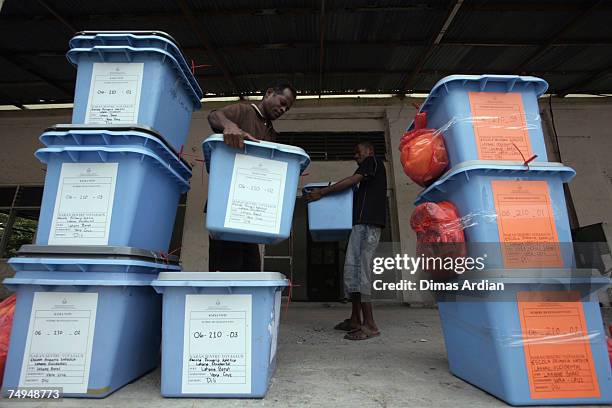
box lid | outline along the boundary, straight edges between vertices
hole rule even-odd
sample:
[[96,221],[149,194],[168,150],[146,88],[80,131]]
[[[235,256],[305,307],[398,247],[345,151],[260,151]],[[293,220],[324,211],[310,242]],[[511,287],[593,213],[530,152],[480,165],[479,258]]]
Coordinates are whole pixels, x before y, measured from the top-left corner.
[[70,134],[79,135],[96,133],[113,135],[122,134],[126,134],[140,136],[152,139],[162,145],[176,160],[181,162],[184,167],[190,171],[192,171],[191,165],[181,157],[174,147],[154,128],[139,124],[107,124],[103,125],[97,124],[56,124],[46,129],[40,137],[41,142],[48,146],[47,139],[51,137],[66,136]]
[[158,277],[157,281],[277,281],[286,280],[286,276],[281,273],[277,272],[173,272],[169,273],[165,272],[161,272]]
[[560,163],[548,162],[543,162],[531,163],[527,165],[521,162],[509,161],[470,160],[459,164],[449,170],[436,181],[418,195],[415,201],[415,205],[431,200],[430,196],[439,191],[445,191],[446,188],[445,183],[451,183],[457,180],[459,176],[466,175],[474,171],[482,171],[493,174],[522,173],[538,173],[550,175],[559,175],[563,182],[569,182],[576,174],[573,169]]
[[[431,90],[428,96],[421,106],[418,112],[427,112],[434,108],[441,93],[447,90],[447,85],[453,82],[470,83],[476,83],[481,91],[486,91],[490,83],[502,83],[506,86],[507,92],[514,92],[515,87],[520,86],[533,86],[537,96],[541,96],[548,88],[548,83],[544,80],[540,78],[531,76],[505,75],[500,75],[484,74],[482,75],[451,75],[443,78],[437,82]],[[407,130],[414,129],[414,120],[410,125]]]
[[201,94],[194,87],[194,85],[188,76],[191,72],[186,72],[181,66],[178,60],[171,54],[159,48],[137,48],[129,46],[95,46],[90,48],[73,48],[68,51],[66,55],[69,62],[77,68],[79,56],[84,54],[99,55],[114,53],[124,56],[130,60],[132,55],[149,53],[150,54],[157,54],[163,57],[175,70],[181,79],[185,89],[192,99],[195,111],[201,108]]
[[307,192],[314,189],[327,187],[330,186],[336,182],[319,182],[309,183],[303,186],[303,192]]
[[163,38],[172,42],[175,46],[180,47],[179,43],[169,34],[163,31],[156,30],[152,31],[142,30],[126,31],[106,30],[101,31],[81,31],[76,33],[74,37],[83,36],[111,35],[122,36],[154,36]]
[[149,40],[155,40],[168,46],[163,48],[168,50],[175,55],[183,71],[198,94],[201,99],[203,92],[184,56],[177,41],[172,36],[165,32],[156,30],[154,31],[137,31],[85,31],[77,32],[69,42],[70,48],[78,48],[84,45],[91,45],[95,44],[102,45],[108,45],[117,41],[125,41],[127,45],[138,47],[138,41],[144,40],[146,45]]
[[[265,141],[256,142],[245,140],[244,142],[246,146],[252,146],[258,148],[276,150],[285,153],[293,154],[299,156],[300,166],[300,173],[306,169],[310,163],[310,156],[300,147]],[[211,154],[217,144],[225,144],[224,143],[222,134],[213,134],[203,141],[202,145],[207,172],[209,170]]]
[[137,248],[122,246],[89,245],[85,246],[55,245],[22,245],[18,251],[19,257],[36,258],[77,258],[82,259],[86,258],[125,259],[133,259],[144,260],[155,263],[174,264],[179,264],[179,258],[174,255],[167,255],[157,252]]

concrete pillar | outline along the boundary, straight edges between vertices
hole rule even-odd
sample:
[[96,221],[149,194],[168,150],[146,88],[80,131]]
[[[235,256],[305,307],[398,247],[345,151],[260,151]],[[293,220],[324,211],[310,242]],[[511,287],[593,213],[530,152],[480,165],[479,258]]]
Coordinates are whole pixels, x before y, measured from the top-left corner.
[[[405,105],[386,108],[386,116],[390,146],[390,152],[392,172],[393,188],[395,196],[396,219],[391,221],[397,223],[401,253],[416,256],[416,235],[412,230],[409,224],[410,216],[414,207],[413,202],[422,188],[405,175],[400,160],[399,143],[404,132],[414,117],[416,110],[410,105],[408,101],[404,101]],[[418,291],[404,291],[402,301],[408,303],[432,304],[433,300],[429,293]],[[411,276],[406,272],[397,279],[417,280],[423,277],[420,272]]]

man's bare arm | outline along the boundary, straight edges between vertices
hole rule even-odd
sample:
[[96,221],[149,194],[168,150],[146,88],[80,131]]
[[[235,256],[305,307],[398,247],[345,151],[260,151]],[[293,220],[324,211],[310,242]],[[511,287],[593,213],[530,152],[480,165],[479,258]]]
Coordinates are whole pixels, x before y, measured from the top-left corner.
[[315,201],[326,195],[331,194],[345,190],[359,183],[363,180],[363,175],[359,174],[355,174],[351,176],[346,178],[330,186],[318,189],[313,190],[304,196],[304,199],[309,202],[311,201]]
[[211,112],[208,116],[208,120],[211,128],[215,131],[221,131],[224,136],[224,142],[230,147],[242,149],[244,146],[244,140],[247,139],[253,141],[259,141],[255,137],[244,131],[235,123],[226,117],[222,111],[218,110]]

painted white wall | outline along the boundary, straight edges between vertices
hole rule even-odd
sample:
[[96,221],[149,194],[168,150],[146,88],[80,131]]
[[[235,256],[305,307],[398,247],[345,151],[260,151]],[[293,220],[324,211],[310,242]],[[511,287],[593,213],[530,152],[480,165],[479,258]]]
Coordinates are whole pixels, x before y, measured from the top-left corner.
[[[583,226],[601,222],[612,222],[612,104],[608,102],[606,97],[603,102],[598,99],[584,101],[576,100],[561,100],[553,98],[553,115],[556,127],[562,162],[576,170],[577,175],[569,185],[578,218],[579,224]],[[547,103],[541,102],[542,111],[549,116]]]
[[46,110],[44,111],[10,111],[0,112],[0,185],[25,184],[42,184],[44,180],[44,165],[34,157],[34,151],[43,146],[38,139],[44,130],[50,126],[60,123],[69,123],[71,119],[71,112],[66,110]]

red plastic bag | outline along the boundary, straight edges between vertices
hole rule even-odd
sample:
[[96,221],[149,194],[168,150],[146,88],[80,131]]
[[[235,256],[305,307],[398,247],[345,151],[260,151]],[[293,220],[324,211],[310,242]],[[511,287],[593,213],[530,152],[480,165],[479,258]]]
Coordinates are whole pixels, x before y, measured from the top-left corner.
[[[410,224],[412,228],[417,234],[417,256],[423,255],[430,258],[454,258],[465,257],[467,252],[461,218],[453,203],[446,201],[436,203],[428,202],[418,205],[411,215]],[[424,272],[431,274],[433,278],[440,279],[452,278],[458,274],[453,270],[447,270],[435,265],[422,268]]]
[[430,184],[443,174],[444,170],[448,167],[449,161],[442,134],[434,129],[426,129],[426,112],[421,112],[416,115],[414,129],[406,132],[400,141],[399,149],[401,153],[400,158],[405,174],[410,177],[413,181],[421,186],[426,186]]
[[608,351],[611,365],[612,367],[612,325],[610,325],[609,328],[610,337],[607,338],[607,343]]
[[16,296],[15,293],[0,303],[0,386],[2,382],[6,360],[8,352],[10,337],[15,307]]

